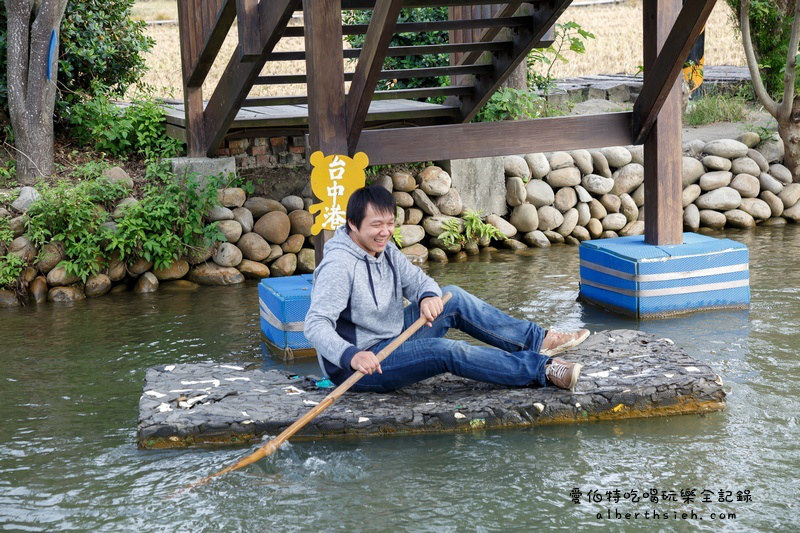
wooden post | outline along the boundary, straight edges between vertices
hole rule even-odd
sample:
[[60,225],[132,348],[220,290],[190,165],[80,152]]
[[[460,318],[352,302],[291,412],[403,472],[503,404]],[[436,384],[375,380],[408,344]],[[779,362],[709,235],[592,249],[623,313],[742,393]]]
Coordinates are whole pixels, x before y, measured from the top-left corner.
[[198,31],[196,27],[197,23],[196,3],[178,2],[179,22],[179,38],[181,50],[183,87],[184,91],[185,129],[189,157],[204,157],[204,136],[202,79],[199,86],[192,85],[189,80],[191,76],[199,45],[198,41],[202,39],[202,31]]
[[[326,155],[348,153],[347,136],[347,118],[345,104],[343,56],[343,41],[341,15],[341,0],[303,0],[303,7],[305,27],[305,39],[310,152],[320,150]],[[322,260],[324,243],[332,237],[332,232],[324,230],[314,238],[315,256],[317,265]]]
[[[681,97],[681,87],[679,78],[674,83],[653,127],[644,141],[645,224],[645,242],[654,245],[682,244],[682,206]],[[681,9],[681,0],[643,0],[644,74],[645,80],[652,71],[654,64]]]

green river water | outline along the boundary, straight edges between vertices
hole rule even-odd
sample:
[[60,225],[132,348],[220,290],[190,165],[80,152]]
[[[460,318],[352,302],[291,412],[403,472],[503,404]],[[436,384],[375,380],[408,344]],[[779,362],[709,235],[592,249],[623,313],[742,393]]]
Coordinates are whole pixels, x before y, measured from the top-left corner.
[[[579,256],[574,246],[503,254],[445,266],[431,265],[427,270],[441,285],[455,283],[519,317],[561,328],[633,328],[670,338],[694,356],[709,363],[724,379],[728,410],[708,415],[591,423],[465,434],[353,439],[294,443],[270,458],[175,499],[167,497],[184,484],[228,465],[253,448],[143,451],[136,448],[137,409],[146,367],[159,364],[199,362],[247,362],[261,360],[256,284],[189,292],[162,292],[147,297],[125,294],[66,305],[47,304],[0,312],[0,530],[160,531],[223,530],[487,531],[504,530],[657,530],[798,531],[800,456],[800,357],[800,225],[726,234],[750,248],[752,303],[749,310],[700,313],[681,318],[641,322],[614,316],[577,302]],[[319,373],[315,365],[294,365],[293,371]],[[605,492],[619,490],[619,501],[607,501]],[[658,502],[636,497],[657,490]],[[572,503],[572,489],[581,491],[580,503]]]

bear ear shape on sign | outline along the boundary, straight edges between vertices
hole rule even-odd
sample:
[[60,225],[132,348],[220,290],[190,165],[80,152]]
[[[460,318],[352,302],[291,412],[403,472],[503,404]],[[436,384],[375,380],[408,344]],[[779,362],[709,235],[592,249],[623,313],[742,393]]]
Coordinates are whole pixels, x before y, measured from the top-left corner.
[[324,163],[325,158],[323,152],[318,150],[312,153],[309,160],[312,166],[316,167]]
[[369,160],[367,154],[363,152],[359,152],[353,155],[353,161],[359,169],[365,169],[369,164]]

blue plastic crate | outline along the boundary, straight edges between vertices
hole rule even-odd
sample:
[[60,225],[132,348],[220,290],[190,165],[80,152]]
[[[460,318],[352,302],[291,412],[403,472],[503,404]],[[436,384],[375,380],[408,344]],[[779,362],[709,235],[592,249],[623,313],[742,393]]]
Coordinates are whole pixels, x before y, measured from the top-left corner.
[[707,309],[748,307],[750,301],[749,280],[749,254],[745,245],[728,239],[718,239],[693,233],[683,233],[683,244],[658,246],[646,244],[643,235],[582,242],[580,248],[580,299],[624,314],[641,318],[653,318],[669,316]]
[[258,286],[261,330],[270,343],[281,350],[304,350],[313,349],[311,344],[305,337],[303,333],[304,320],[309,309],[313,275],[309,274],[303,275],[263,279]]

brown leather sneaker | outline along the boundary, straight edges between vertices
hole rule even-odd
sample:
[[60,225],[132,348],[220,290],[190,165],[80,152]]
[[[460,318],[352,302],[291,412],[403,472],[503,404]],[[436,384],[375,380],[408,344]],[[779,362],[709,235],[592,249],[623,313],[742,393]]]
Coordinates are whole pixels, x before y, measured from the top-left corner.
[[573,390],[578,380],[582,368],[582,364],[568,362],[558,358],[554,358],[545,368],[545,374],[548,381],[557,387],[569,390]]
[[586,329],[581,329],[574,332],[566,333],[562,333],[550,330],[547,335],[539,352],[543,355],[552,356],[577,346],[589,337],[590,331]]

